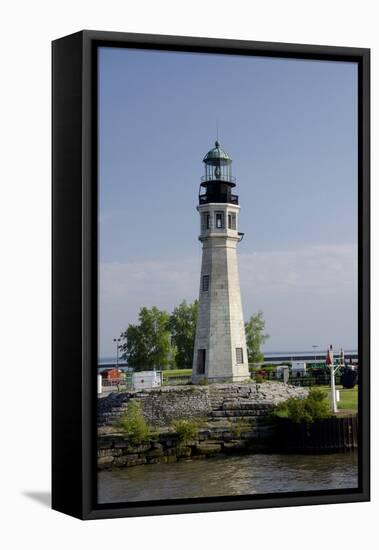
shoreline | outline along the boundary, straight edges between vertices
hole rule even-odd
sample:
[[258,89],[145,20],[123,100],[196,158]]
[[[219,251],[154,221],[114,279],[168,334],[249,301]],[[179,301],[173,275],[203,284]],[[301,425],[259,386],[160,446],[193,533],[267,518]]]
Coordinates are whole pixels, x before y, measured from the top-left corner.
[[[355,449],[358,443],[358,425],[356,416],[344,414],[315,422],[311,425],[292,424],[283,419],[273,420],[269,414],[277,404],[291,397],[305,397],[309,394],[307,389],[277,382],[251,383],[245,384],[211,384],[207,386],[168,386],[147,390],[113,393],[98,401],[98,415],[97,462],[99,470],[122,468],[161,463],[172,463],[182,460],[200,460],[211,457],[263,453],[289,453],[320,454],[338,452],[349,452]],[[137,404],[141,420],[149,427],[150,435],[128,438],[116,423],[127,414],[130,403]],[[183,425],[181,429],[175,426],[179,419]]]

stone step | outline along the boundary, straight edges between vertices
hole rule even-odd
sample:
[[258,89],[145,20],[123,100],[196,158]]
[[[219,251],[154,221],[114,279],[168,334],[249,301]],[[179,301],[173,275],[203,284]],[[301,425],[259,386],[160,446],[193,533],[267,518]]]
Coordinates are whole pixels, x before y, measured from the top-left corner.
[[100,415],[102,416],[98,417],[98,421],[104,423],[111,423],[115,420],[119,418],[119,416],[118,414],[114,414],[108,413],[105,415]]
[[[232,422],[239,422],[242,420],[247,422],[248,423],[252,423],[253,420],[260,424],[260,417],[248,416],[224,416],[222,417],[213,417],[211,418],[211,422],[216,424],[218,422],[222,425],[225,421]],[[265,420],[265,416],[261,418]]]
[[212,438],[217,441],[231,441],[235,439],[249,439],[257,437],[258,433],[259,433],[257,428],[252,428],[248,427],[240,431],[232,428],[229,432],[221,432],[217,434],[215,431],[212,434]]
[[263,414],[267,414],[270,411],[271,407],[260,407],[252,406],[250,407],[230,407],[226,408],[212,409],[212,411],[208,414],[217,413],[228,413],[232,414],[235,412],[238,414],[249,414],[251,413],[257,415]]
[[233,407],[237,407],[239,406],[244,407],[252,405],[259,407],[268,405],[270,404],[264,401],[257,401],[239,400],[235,400],[233,401],[224,401],[217,403],[212,403],[211,406],[212,409],[216,409]]
[[265,411],[259,410],[223,410],[219,411],[213,411],[208,415],[212,418],[219,418],[240,417],[254,417],[262,415],[266,414],[265,413]]
[[223,404],[222,407],[224,410],[243,409],[266,409],[271,407],[272,405],[271,404],[255,402],[256,401],[245,401],[243,402],[240,401],[236,402],[228,402]]
[[100,418],[104,418],[104,419],[115,416],[116,412],[110,411],[108,412],[104,412],[99,415]]

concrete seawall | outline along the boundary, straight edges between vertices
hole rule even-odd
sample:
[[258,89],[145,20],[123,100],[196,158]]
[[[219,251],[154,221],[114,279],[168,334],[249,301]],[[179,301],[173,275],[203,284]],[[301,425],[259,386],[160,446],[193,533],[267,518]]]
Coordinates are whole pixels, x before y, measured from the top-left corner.
[[162,432],[154,436],[147,442],[139,444],[134,444],[120,434],[108,434],[100,436],[98,440],[98,469],[107,469],[117,467],[128,467],[145,464],[155,464],[161,462],[169,463],[184,459],[204,459],[215,455],[265,451],[272,434],[272,426],[266,426],[262,423],[253,423],[242,427],[237,423],[220,423],[216,426],[210,424],[206,427],[199,429],[197,435],[189,441],[182,443],[177,433],[173,431]]
[[[304,397],[309,393],[306,389],[289,386],[281,383],[270,382],[261,384],[217,384],[206,386],[167,387],[146,391],[115,393],[99,400],[98,413],[99,436],[98,441],[98,468],[103,469],[161,462],[172,462],[184,459],[201,459],[219,454],[231,454],[247,452],[259,452],[267,449],[273,434],[273,427],[268,420],[268,414],[276,404],[291,397]],[[155,434],[146,442],[139,444],[133,444],[113,427],[115,422],[126,411],[130,401],[138,401],[145,420],[155,428]],[[198,427],[197,434],[191,441],[181,441],[173,426],[172,422],[179,419],[190,419],[197,422]]]

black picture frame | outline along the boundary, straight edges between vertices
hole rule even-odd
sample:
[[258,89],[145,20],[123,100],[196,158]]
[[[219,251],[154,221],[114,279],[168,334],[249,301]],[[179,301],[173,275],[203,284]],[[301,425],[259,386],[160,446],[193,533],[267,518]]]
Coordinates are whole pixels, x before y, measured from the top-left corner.
[[[52,508],[81,519],[91,519],[291,506],[368,501],[370,497],[370,197],[370,50],[361,48],[292,44],[94,31],[85,30],[52,42],[52,133],[53,227],[52,356]],[[359,487],[355,490],[315,491],[310,494],[294,493],[233,497],[194,499],[141,503],[101,505],[96,503],[96,377],[97,353],[97,47],[104,46],[230,54],[325,60],[352,61],[358,63],[358,134],[358,184],[359,190],[358,207],[359,317],[358,338],[359,364],[363,365],[359,387]]]

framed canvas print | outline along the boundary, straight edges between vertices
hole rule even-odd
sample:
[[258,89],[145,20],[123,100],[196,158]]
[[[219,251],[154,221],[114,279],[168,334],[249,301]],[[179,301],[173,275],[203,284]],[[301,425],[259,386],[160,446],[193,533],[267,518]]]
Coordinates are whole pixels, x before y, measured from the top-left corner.
[[82,519],[364,501],[369,500],[369,368],[369,49],[85,31],[53,41],[53,508]]

